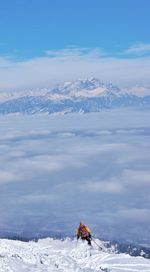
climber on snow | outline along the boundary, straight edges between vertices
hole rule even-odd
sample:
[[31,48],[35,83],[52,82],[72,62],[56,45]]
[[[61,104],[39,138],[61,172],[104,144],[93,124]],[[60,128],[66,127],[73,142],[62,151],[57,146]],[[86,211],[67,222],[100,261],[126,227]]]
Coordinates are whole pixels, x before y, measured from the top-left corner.
[[88,244],[91,245],[91,230],[85,225],[84,225],[81,221],[77,231],[77,239],[81,238],[83,240],[87,240]]

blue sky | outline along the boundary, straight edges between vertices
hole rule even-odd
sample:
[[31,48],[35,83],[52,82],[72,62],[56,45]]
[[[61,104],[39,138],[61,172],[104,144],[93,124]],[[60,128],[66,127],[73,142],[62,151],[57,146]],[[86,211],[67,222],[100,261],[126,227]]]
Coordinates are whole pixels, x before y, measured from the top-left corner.
[[150,43],[150,32],[149,28],[150,22],[149,14],[150,6],[150,2],[146,0],[122,0],[124,1],[116,0],[62,0],[64,1],[56,0],[55,1],[49,0],[7,0],[1,1],[0,16],[1,25],[0,29],[1,45],[1,53],[12,54],[22,57],[36,56],[42,54],[45,50],[54,49],[61,49],[69,46],[73,46],[93,48],[97,47],[104,48],[105,51],[112,52],[122,51],[137,42]]
[[[116,75],[107,73],[109,69],[107,65],[105,75],[102,74],[102,79],[125,85],[139,83],[148,82],[147,76],[150,66],[149,62],[150,52],[150,19],[149,15],[150,5],[150,1],[146,0],[64,0],[20,0],[0,0],[0,66],[2,78],[1,82],[0,89],[21,88],[33,86],[45,86],[58,81],[63,81],[67,80],[67,73],[69,80],[80,76],[92,76],[101,74],[101,67],[96,65],[98,60],[106,61],[113,65],[112,58],[115,62],[124,61],[118,66],[115,65]],[[129,80],[123,81],[123,72],[129,71],[129,75],[138,64],[142,70],[137,72],[137,75],[133,75],[133,80]],[[74,66],[73,58],[78,56],[84,60],[83,67],[79,61],[77,66],[72,72],[72,74],[68,73],[67,67]],[[63,68],[60,64],[63,51],[69,49],[69,54],[65,52],[65,58],[67,54],[69,62]],[[87,65],[87,60],[90,68],[89,55],[93,57],[90,61],[95,63],[92,72],[90,69],[82,75],[82,72]],[[57,75],[51,72],[53,65],[51,61],[53,53],[55,54],[55,70],[61,73]],[[31,75],[35,80],[30,80],[28,73],[29,69],[34,70],[38,70],[39,74],[35,72]],[[122,67],[122,73],[117,82],[117,71]],[[49,75],[42,76],[41,71],[49,69]],[[20,80],[25,77],[28,77],[28,85],[26,81]],[[41,62],[45,62],[40,71]],[[67,71],[64,75],[60,72],[63,70]],[[20,64],[19,71],[16,62]],[[15,86],[16,79],[20,81]],[[125,60],[129,61],[129,68]],[[29,67],[32,61],[33,67]],[[51,62],[47,67],[47,61]],[[2,67],[7,67],[7,71]],[[124,76],[128,79],[128,74]],[[39,81],[36,80],[41,75]],[[142,73],[141,78],[138,76]]]

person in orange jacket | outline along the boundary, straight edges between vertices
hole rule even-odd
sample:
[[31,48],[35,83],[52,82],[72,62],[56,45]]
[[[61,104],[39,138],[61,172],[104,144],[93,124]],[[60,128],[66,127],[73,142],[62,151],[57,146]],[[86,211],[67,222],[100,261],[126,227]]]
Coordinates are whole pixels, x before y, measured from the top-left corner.
[[87,240],[88,244],[91,245],[91,231],[88,226],[84,225],[81,221],[77,231],[77,239],[81,238],[83,240]]

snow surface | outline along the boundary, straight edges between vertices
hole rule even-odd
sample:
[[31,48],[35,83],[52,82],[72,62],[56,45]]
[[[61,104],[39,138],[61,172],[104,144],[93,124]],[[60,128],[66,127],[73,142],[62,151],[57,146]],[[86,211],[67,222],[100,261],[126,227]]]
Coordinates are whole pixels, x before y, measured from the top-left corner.
[[61,240],[55,240],[51,238],[42,239],[37,242],[32,241],[28,242],[15,241],[9,240],[0,240],[0,271],[3,272],[19,272],[17,271],[26,272],[34,271],[39,272],[44,272],[48,271],[53,272],[92,272],[96,271],[119,272],[137,272],[139,271],[146,272],[150,271],[150,260],[146,259],[142,257],[132,257],[126,254],[118,254],[111,251],[105,248],[103,242],[97,239],[95,241],[104,249],[99,250],[96,244],[93,243],[93,248],[89,247],[86,242],[72,240],[68,238],[63,241]]

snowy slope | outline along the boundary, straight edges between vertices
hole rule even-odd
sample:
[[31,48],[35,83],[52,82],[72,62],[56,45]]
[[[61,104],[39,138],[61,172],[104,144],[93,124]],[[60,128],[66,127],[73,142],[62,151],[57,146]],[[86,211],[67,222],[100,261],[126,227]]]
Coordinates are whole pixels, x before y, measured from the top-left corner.
[[49,238],[45,239],[42,239],[37,242],[25,242],[6,240],[0,240],[0,271],[5,272],[9,271],[16,272],[20,271],[23,272],[28,272],[32,271],[41,272],[56,272],[92,272],[96,271],[125,272],[136,272],[140,271],[145,272],[150,272],[150,260],[146,259],[142,257],[132,257],[126,254],[117,254],[105,248],[102,242],[98,240],[95,241],[104,248],[102,250],[98,250],[97,245],[93,243],[93,248],[89,247],[86,242],[79,241],[67,239],[63,241],[59,240],[55,240]]

